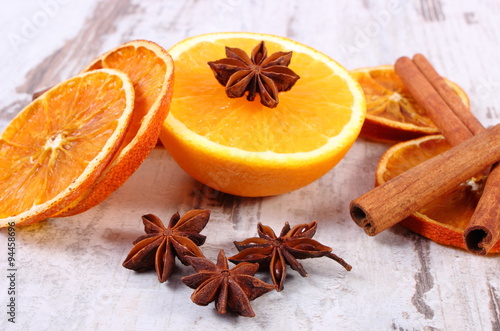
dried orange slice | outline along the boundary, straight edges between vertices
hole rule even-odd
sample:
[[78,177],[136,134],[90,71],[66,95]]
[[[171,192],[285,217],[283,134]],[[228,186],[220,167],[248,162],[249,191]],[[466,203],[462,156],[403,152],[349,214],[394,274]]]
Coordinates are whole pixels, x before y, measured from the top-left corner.
[[105,69],[79,75],[50,89],[20,112],[5,129],[0,137],[0,188],[0,226],[5,226],[10,222],[22,225],[34,223],[49,217],[76,199],[87,190],[110,162],[124,137],[132,116],[134,93],[132,84],[127,76],[119,71]]
[[[387,142],[393,142],[410,140],[425,135],[434,134],[438,134],[439,131],[426,114],[424,109],[419,106],[407,90],[401,80],[396,73],[392,65],[379,66],[359,69],[351,71],[352,76],[359,82],[364,92],[366,98],[367,110],[366,118],[361,133],[362,136],[376,140]],[[456,84],[447,80],[448,83],[451,87],[460,97],[466,106],[469,107],[469,100],[467,94]]]
[[[339,162],[358,136],[365,116],[365,100],[359,85],[344,68],[327,56],[311,48],[288,39],[272,35],[249,33],[213,33],[189,38],[173,46],[169,51],[175,62],[175,82],[171,108],[160,135],[160,139],[172,156],[184,170],[197,180],[220,191],[242,196],[267,196],[288,192],[308,184],[321,177]],[[217,82],[207,62],[225,58],[225,46],[240,48],[248,54],[263,40],[269,55],[279,51],[294,51],[289,68],[301,77],[290,91],[279,93],[279,103],[276,108],[268,108],[262,105],[258,96],[253,102],[240,98],[227,98],[224,87]]]
[[161,47],[153,42],[142,40],[138,40],[126,43],[100,56],[92,61],[84,71],[106,68],[118,69],[128,75],[133,83],[136,96],[132,120],[126,136],[112,162],[105,170],[88,191],[64,210],[56,216],[67,216],[80,213],[100,203],[125,182],[137,169],[157,143],[161,126],[168,113],[172,94],[173,62],[169,54]]
[[[466,249],[463,237],[463,233],[475,209],[481,193],[484,178],[473,178],[435,201],[423,209],[404,220],[400,224],[438,243]],[[430,135],[394,145],[387,150],[379,162],[376,171],[376,185],[380,185],[424,161],[445,151],[451,147],[446,141],[442,135]],[[490,253],[500,253],[500,240],[492,249]]]

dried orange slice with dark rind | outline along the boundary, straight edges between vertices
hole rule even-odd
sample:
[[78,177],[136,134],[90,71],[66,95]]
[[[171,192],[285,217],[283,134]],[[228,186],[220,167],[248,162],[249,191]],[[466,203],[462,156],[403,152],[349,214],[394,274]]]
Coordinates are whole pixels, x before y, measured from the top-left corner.
[[[418,105],[396,73],[392,65],[385,65],[373,67],[356,69],[351,71],[351,75],[359,82],[365,95],[367,106],[367,111],[366,118],[361,131],[361,136],[384,142],[395,142],[404,141],[417,138],[425,135],[438,134],[439,131],[426,114],[424,109]],[[469,100],[467,94],[456,84],[447,80],[448,83],[452,88],[460,97],[466,106],[469,107]]]
[[[400,224],[413,231],[440,244],[466,249],[463,234],[474,211],[481,194],[481,189],[485,178],[477,177],[465,182],[452,191],[444,195],[423,209],[402,221]],[[376,185],[380,185],[409,169],[451,148],[442,135],[430,135],[392,145],[384,154],[379,161],[376,171]],[[499,240],[489,253],[500,253],[500,242]]]

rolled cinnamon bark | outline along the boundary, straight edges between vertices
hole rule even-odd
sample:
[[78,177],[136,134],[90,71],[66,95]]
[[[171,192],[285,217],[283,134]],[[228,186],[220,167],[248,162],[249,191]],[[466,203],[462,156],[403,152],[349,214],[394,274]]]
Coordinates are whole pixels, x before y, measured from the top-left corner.
[[373,236],[396,224],[405,218],[424,207],[437,198],[450,191],[471,177],[500,160],[500,124],[499,124],[432,158],[424,162],[366,193],[351,202],[350,207],[351,216],[357,225],[363,228],[367,234]]
[[472,137],[474,135],[461,120],[456,116],[454,112],[443,99],[412,60],[407,57],[400,57],[395,64],[395,69],[398,75],[401,79],[412,96],[415,98],[416,102],[424,108],[427,114],[451,145],[456,145]]
[[447,83],[443,77],[439,75],[432,65],[423,54],[417,54],[413,56],[413,61],[420,71],[426,78],[453,112],[458,119],[467,127],[472,134],[477,134],[485,130],[485,128],[466,106],[460,98]]
[[497,164],[490,173],[484,188],[483,193],[467,227],[464,232],[464,239],[467,249],[472,252],[481,255],[487,254],[500,238],[500,168]]
[[[407,58],[403,58],[396,62],[396,69],[399,75],[418,103],[422,105],[430,117],[451,144],[455,145],[470,137],[469,133],[464,131],[462,126],[456,127],[457,119],[462,122],[472,135],[485,131],[484,127],[463,103],[458,96],[437,72],[429,61],[421,54],[416,54],[413,58],[413,63]],[[496,166],[492,169],[486,169],[485,174],[489,174],[485,184],[484,191],[464,233],[464,241],[468,251],[485,256],[500,238],[500,207],[496,201],[500,198],[500,167]],[[440,97],[449,106],[445,108],[442,103],[434,101]],[[424,79],[426,79],[436,92],[430,90],[430,86],[425,85]],[[421,89],[419,84],[424,84],[425,88]]]

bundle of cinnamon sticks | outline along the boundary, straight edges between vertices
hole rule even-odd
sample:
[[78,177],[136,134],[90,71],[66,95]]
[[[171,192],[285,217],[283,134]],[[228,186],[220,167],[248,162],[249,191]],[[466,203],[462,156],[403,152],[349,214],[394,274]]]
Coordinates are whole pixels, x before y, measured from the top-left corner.
[[495,163],[500,161],[500,124],[486,130],[423,55],[417,54],[411,59],[403,57],[396,61],[395,70],[418,104],[424,108],[428,115],[453,147],[448,151],[426,161],[352,201],[350,206],[352,219],[370,235],[375,235],[396,224],[478,173],[489,172],[483,193],[467,228],[464,232],[464,242],[468,250],[477,254],[486,254],[500,238],[500,166],[495,168]]

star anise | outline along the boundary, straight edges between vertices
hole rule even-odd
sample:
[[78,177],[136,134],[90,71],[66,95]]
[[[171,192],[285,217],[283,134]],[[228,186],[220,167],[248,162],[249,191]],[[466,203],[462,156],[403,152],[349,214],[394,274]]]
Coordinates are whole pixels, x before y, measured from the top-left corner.
[[195,290],[191,296],[192,301],[198,305],[207,306],[210,302],[215,301],[216,311],[220,314],[225,314],[228,309],[242,316],[251,317],[256,316],[249,302],[274,289],[275,286],[264,282],[257,278],[253,277],[260,265],[254,263],[241,263],[231,269],[229,269],[227,260],[223,250],[220,250],[216,264],[205,258],[197,257],[187,257],[187,259],[197,273],[180,278],[185,284]]
[[262,40],[253,50],[250,57],[242,50],[238,48],[225,47],[227,58],[209,62],[208,63],[219,83],[225,86],[227,96],[231,98],[237,98],[242,97],[248,90],[247,100],[253,101],[257,93],[260,95],[261,102],[265,107],[274,108],[279,104],[278,92],[290,90],[295,83],[300,77],[293,71],[288,66],[291,60],[292,52],[277,52],[267,57],[267,50]]
[[157,273],[159,282],[164,282],[168,280],[175,266],[175,255],[185,265],[189,265],[185,257],[192,256],[204,256],[199,248],[205,241],[206,237],[199,233],[206,225],[210,217],[210,210],[195,210],[187,211],[181,218],[178,212],[172,216],[167,227],[164,226],[162,222],[157,216],[150,214],[142,216],[146,234],[141,236],[134,241],[134,246],[123,263],[123,267],[137,271],[143,271],[155,269]]
[[289,222],[286,222],[278,238],[269,226],[264,226],[259,221],[258,228],[258,237],[249,238],[240,242],[234,242],[235,246],[240,252],[228,259],[234,263],[250,262],[257,263],[262,266],[268,266],[273,282],[277,287],[277,291],[283,290],[286,276],[286,264],[288,264],[302,276],[305,277],[308,275],[304,268],[296,259],[302,259],[326,256],[336,261],[349,271],[352,267],[339,257],[332,253],[332,248],[323,245],[312,238],[316,232],[317,222],[314,221],[308,224],[300,224],[290,229]]

